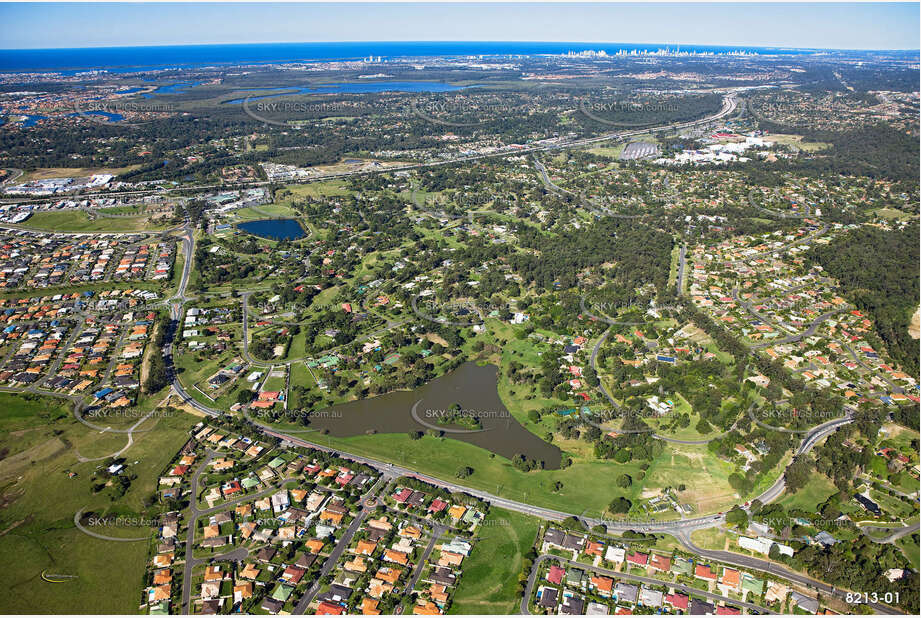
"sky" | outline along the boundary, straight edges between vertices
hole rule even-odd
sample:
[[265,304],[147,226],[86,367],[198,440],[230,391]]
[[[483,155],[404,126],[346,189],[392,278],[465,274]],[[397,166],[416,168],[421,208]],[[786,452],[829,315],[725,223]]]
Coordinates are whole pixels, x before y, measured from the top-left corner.
[[531,4],[509,3],[369,4],[129,3],[0,3],[0,49],[96,47],[113,46],[283,42],[370,41],[545,41],[830,48],[841,49],[919,49],[919,3],[722,3],[689,3]]

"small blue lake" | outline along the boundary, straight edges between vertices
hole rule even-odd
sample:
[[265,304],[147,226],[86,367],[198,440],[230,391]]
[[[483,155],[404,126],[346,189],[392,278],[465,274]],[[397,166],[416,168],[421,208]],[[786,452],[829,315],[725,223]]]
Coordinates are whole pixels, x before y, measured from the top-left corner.
[[93,110],[91,111],[85,111],[68,114],[67,116],[71,117],[85,115],[92,115],[104,117],[109,121],[114,122],[118,122],[124,120],[124,116],[121,114],[99,110]]
[[202,84],[203,82],[184,81],[166,85],[162,85],[152,92],[141,94],[141,97],[146,98],[153,98],[158,95],[163,94],[176,94],[184,92],[189,89]]
[[392,82],[351,82],[319,85],[315,87],[281,87],[245,89],[239,92],[250,92],[257,93],[248,97],[224,101],[228,104],[240,104],[249,99],[250,101],[281,96],[304,94],[329,94],[342,93],[355,94],[397,92],[447,92],[459,90],[474,86],[459,86],[438,82],[406,82],[394,81]]
[[21,125],[23,128],[32,127],[36,125],[40,120],[44,120],[48,118],[47,116],[39,115],[23,115],[23,120],[21,121]]
[[297,220],[293,219],[270,219],[266,220],[258,220],[239,223],[237,227],[242,230],[255,235],[276,240],[295,240],[306,236],[306,232]]

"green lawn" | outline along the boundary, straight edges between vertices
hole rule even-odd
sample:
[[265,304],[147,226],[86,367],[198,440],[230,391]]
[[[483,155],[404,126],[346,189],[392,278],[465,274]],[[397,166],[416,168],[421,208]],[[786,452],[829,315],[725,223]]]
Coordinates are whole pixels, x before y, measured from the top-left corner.
[[[158,476],[188,437],[187,431],[195,420],[184,413],[151,421],[152,430],[134,434],[134,445],[125,453],[131,472],[137,474],[126,494],[113,503],[106,491],[96,494],[91,491],[91,477],[101,462],[79,462],[77,452],[88,457],[102,456],[125,445],[126,436],[102,435],[84,426],[68,415],[54,419],[41,417],[37,406],[17,396],[1,393],[0,404],[6,432],[13,424],[36,434],[26,459],[0,459],[0,498],[5,506],[0,511],[0,568],[5,574],[5,594],[0,595],[0,613],[127,613],[139,604],[148,553],[147,543],[105,541],[88,536],[77,530],[73,523],[74,514],[81,509],[137,516],[145,513],[144,502],[155,490]],[[75,575],[77,579],[54,584],[43,581],[40,574],[45,570],[53,574]],[[150,528],[108,531],[113,536],[144,536]],[[50,410],[58,407],[57,401],[48,399],[44,407]],[[76,478],[68,478],[68,470],[77,473]]]
[[818,505],[822,504],[833,494],[837,492],[837,490],[832,482],[826,477],[817,473],[811,475],[805,486],[795,493],[790,493],[788,489],[778,503],[786,509],[798,509],[810,512],[816,512]]
[[913,540],[912,536],[918,537],[915,535],[910,535],[897,540],[895,544],[900,548],[916,570],[919,568],[919,563],[921,563],[921,550],[919,550],[919,545],[917,541]]
[[288,206],[277,204],[266,204],[260,206],[244,208],[232,212],[236,221],[242,221],[259,220],[269,218],[297,218],[298,212]]
[[28,220],[23,223],[24,227],[54,231],[77,232],[118,232],[125,231],[130,232],[148,230],[161,230],[167,226],[152,224],[150,217],[143,215],[136,217],[98,217],[92,221],[84,211],[58,211],[56,212],[36,212]]
[[477,532],[479,539],[469,558],[464,562],[464,572],[459,584],[450,610],[450,614],[516,614],[518,607],[517,581],[523,565],[523,556],[534,543],[538,529],[538,520],[530,516],[493,507]]
[[[640,476],[640,461],[625,464],[575,457],[572,466],[559,470],[519,471],[504,457],[492,455],[484,449],[458,440],[426,436],[414,441],[406,434],[376,434],[339,438],[330,435],[300,436],[322,445],[410,467],[420,472],[453,482],[460,461],[473,468],[475,473],[463,481],[464,485],[494,493],[511,499],[570,512],[583,512],[596,516],[601,515],[613,498],[625,492],[612,485],[615,474],[627,473],[637,480]],[[644,489],[674,486],[680,481],[687,486],[680,496],[681,500],[689,502],[700,512],[715,512],[739,502],[726,481],[732,467],[719,461],[703,447],[682,446],[680,450],[667,448],[651,465],[643,482],[636,482],[626,492],[628,499],[635,500]],[[562,482],[562,488],[556,489],[555,482]]]
[[[691,533],[691,538],[692,542],[703,549],[720,550],[724,549],[726,543],[727,533],[718,528],[703,529],[695,530]],[[738,547],[734,547],[730,542],[730,550],[734,551],[738,551]]]

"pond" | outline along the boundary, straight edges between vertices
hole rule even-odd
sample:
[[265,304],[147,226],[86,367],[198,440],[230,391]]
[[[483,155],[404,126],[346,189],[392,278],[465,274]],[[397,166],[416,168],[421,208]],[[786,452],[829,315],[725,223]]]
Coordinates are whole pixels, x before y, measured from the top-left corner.
[[237,227],[242,230],[255,235],[276,240],[295,240],[306,236],[306,232],[297,220],[293,219],[267,219],[238,223]]
[[454,91],[476,86],[460,86],[439,82],[415,82],[393,81],[391,82],[364,82],[360,83],[352,82],[325,84],[318,85],[314,87],[301,87],[297,86],[280,87],[253,88],[240,91],[255,93],[248,97],[229,100],[223,103],[230,104],[240,104],[247,100],[252,101],[275,97],[299,94],[337,94],[341,93],[358,94],[404,92],[409,93],[437,93]]
[[[544,463],[545,469],[560,469],[561,451],[526,429],[510,414],[497,393],[497,367],[493,365],[480,366],[472,362],[463,364],[455,370],[412,391],[397,391],[371,398],[338,405],[316,412],[310,420],[310,429],[326,430],[335,437],[347,437],[372,433],[398,433],[444,431],[444,437],[464,441],[510,459],[519,454]],[[480,429],[474,430],[470,424],[447,422],[446,414],[455,404],[459,404],[462,416],[479,419]]]
[[152,92],[139,95],[144,98],[154,98],[158,95],[163,94],[180,94],[185,92],[189,89],[204,83],[204,82],[183,81],[159,86]]

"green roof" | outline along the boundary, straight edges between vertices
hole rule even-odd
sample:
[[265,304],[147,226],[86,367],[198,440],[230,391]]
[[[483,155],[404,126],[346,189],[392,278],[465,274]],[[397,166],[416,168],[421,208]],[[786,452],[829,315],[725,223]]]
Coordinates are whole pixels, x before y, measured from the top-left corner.
[[253,477],[246,477],[241,481],[241,485],[246,489],[251,489],[259,484],[259,480]]
[[268,463],[269,467],[276,468],[284,464],[286,462],[280,457],[276,457],[270,462]]
[[468,508],[461,520],[466,523],[473,523],[477,518],[478,513],[473,509]]
[[671,571],[681,574],[690,575],[692,572],[692,564],[690,560],[680,557],[676,557],[671,568]]
[[169,615],[168,604],[164,601],[162,601],[156,605],[150,606],[149,611],[149,615]]
[[279,585],[272,594],[271,596],[274,600],[285,602],[290,597],[295,588],[286,584],[279,584]]
[[580,585],[584,576],[584,572],[580,569],[570,567],[572,568],[567,569],[566,576],[566,580],[567,584],[576,585]]
[[747,573],[743,573],[742,582],[742,590],[751,592],[756,595],[760,596],[762,594],[764,587],[764,581],[757,578]]

